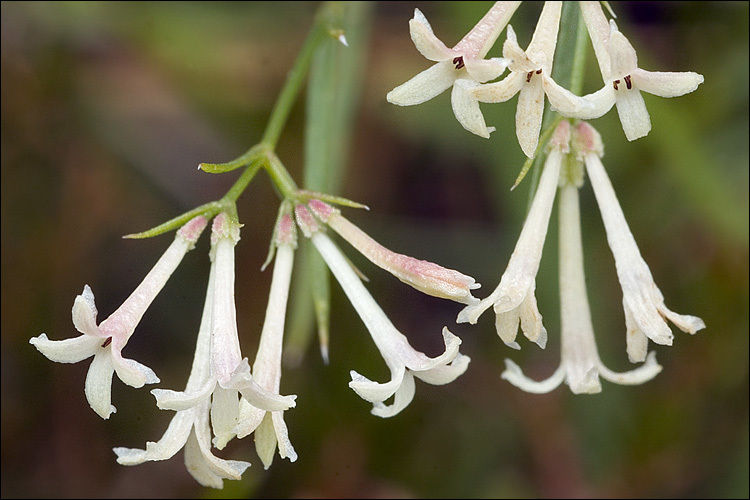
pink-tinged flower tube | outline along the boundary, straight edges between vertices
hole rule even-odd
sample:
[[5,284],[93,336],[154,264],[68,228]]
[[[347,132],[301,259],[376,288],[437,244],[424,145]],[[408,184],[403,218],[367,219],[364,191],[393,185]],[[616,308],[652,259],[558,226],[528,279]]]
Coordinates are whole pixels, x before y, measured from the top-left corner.
[[[252,370],[255,382],[270,393],[279,394],[281,374],[282,346],[286,312],[293,265],[294,251],[296,247],[296,228],[290,212],[284,211],[278,221],[275,233],[274,242],[276,249],[273,274],[266,313],[257,354]],[[270,467],[277,447],[281,458],[287,458],[292,462],[296,461],[297,455],[288,436],[288,430],[283,418],[283,411],[266,411],[253,406],[242,398],[237,427],[233,430],[239,439],[254,433],[257,453],[267,470]]]
[[[210,398],[205,397],[193,405],[177,411],[162,438],[156,442],[147,442],[145,449],[118,447],[113,450],[118,456],[117,462],[123,465],[136,465],[149,461],[157,461],[171,459],[180,449],[185,448],[184,460],[187,470],[201,485],[219,489],[223,488],[223,479],[239,480],[251,463],[242,461],[226,460],[216,457],[211,450],[211,431],[209,419],[211,404]],[[216,267],[212,265],[209,277],[209,283],[191,372],[184,393],[195,393],[203,386],[209,383],[210,374],[211,323],[213,304]],[[153,390],[154,394],[159,394],[158,390]]]
[[209,349],[201,352],[201,362],[193,365],[203,370],[208,369],[209,376],[200,384],[196,384],[182,392],[158,389],[152,391],[160,409],[182,411],[210,402],[210,418],[214,436],[213,445],[220,450],[234,437],[240,409],[240,396],[253,406],[269,411],[281,411],[295,406],[295,396],[280,396],[261,387],[252,377],[248,359],[241,356],[237,326],[234,292],[234,248],[239,239],[239,225],[227,213],[220,213],[214,220],[212,229],[211,270],[212,278],[209,283],[210,308],[204,309],[204,314],[210,314],[208,322],[210,326]]
[[[305,236],[310,239],[332,272],[366,326],[391,372],[391,381],[384,383],[374,382],[352,370],[350,386],[359,396],[373,404],[372,413],[383,418],[394,416],[404,409],[412,400],[415,392],[414,376],[434,385],[442,385],[453,381],[467,369],[470,358],[459,353],[460,339],[444,328],[445,353],[434,358],[430,358],[412,347],[405,336],[397,330],[364,286],[349,262],[340,250],[320,228],[316,220],[305,206],[299,204],[295,210],[297,221]],[[390,406],[383,403],[391,397],[395,398]]]
[[478,299],[472,296],[471,291],[481,286],[471,277],[454,270],[448,269],[428,261],[421,260],[391,251],[378,243],[340,214],[339,210],[317,199],[309,200],[308,206],[319,219],[324,222],[372,262],[393,275],[403,282],[424,293],[433,296],[453,300],[460,303],[469,304],[477,303]]
[[76,297],[72,311],[74,327],[83,334],[79,337],[58,341],[49,340],[45,334],[30,339],[30,343],[53,362],[76,363],[94,355],[85,383],[85,394],[92,409],[105,420],[117,410],[111,403],[111,383],[114,372],[126,384],[137,388],[160,381],[151,369],[133,360],[122,357],[122,351],[146,311],[188,251],[192,249],[207,223],[205,217],[197,216],[177,231],[174,241],[136,289],[115,312],[97,326],[96,320],[98,312],[94,300],[94,295],[89,286],[85,285],[82,294]]
[[435,35],[428,21],[419,9],[415,9],[414,17],[409,23],[411,37],[418,51],[429,60],[437,63],[388,93],[387,98],[388,102],[403,106],[420,104],[433,98],[453,86],[451,98],[454,113],[462,126],[471,132],[487,139],[494,128],[487,128],[476,99],[468,92],[477,85],[495,79],[503,73],[510,61],[502,58],[484,58],[521,2],[498,1],[464,38],[452,48],[448,48]]
[[545,3],[531,41],[525,51],[520,48],[515,32],[509,24],[507,31],[507,38],[503,48],[503,56],[511,62],[509,66],[510,74],[499,82],[475,86],[470,94],[480,102],[491,103],[504,102],[519,94],[516,116],[516,131],[520,146],[528,157],[533,158],[536,153],[544,109],[545,91],[559,108],[577,110],[582,106],[589,107],[589,105],[558,85],[551,77],[553,61],[558,34],[561,13],[562,1],[550,1]]
[[632,141],[647,135],[651,128],[651,121],[641,91],[662,97],[677,97],[695,91],[704,80],[703,76],[694,72],[652,72],[641,69],[638,64],[636,51],[625,36],[620,32],[613,20],[607,21],[599,2],[586,1],[581,3],[581,9],[598,61],[604,84],[601,90],[580,98],[584,102],[588,101],[591,106],[567,110],[565,116],[586,119],[596,118],[606,113],[616,104],[622,126],[628,140]]
[[627,373],[617,373],[610,370],[602,363],[597,351],[586,288],[583,262],[578,187],[567,183],[560,189],[559,204],[559,269],[561,312],[561,365],[547,380],[534,381],[525,376],[518,365],[508,359],[502,377],[523,390],[533,393],[547,393],[565,382],[574,394],[601,392],[600,377],[615,383],[629,385],[640,384],[650,380],[661,371],[661,367],[656,361],[654,352],[650,353],[645,364]]
[[[600,145],[585,152],[584,159],[589,178],[593,188],[606,230],[608,242],[614,256],[618,276],[623,292],[623,301],[627,330],[627,351],[631,362],[640,362],[646,360],[648,339],[663,345],[672,345],[673,335],[666,321],[670,321],[683,331],[693,334],[706,327],[703,320],[695,316],[675,314],[665,306],[663,295],[655,283],[648,266],[641,255],[633,235],[630,230],[611,183],[600,159],[603,153]],[[581,122],[577,127],[577,132],[592,144],[602,144],[598,132],[585,122]]]
[[497,288],[487,297],[476,304],[465,307],[458,315],[457,322],[475,324],[482,313],[492,306],[496,315],[496,327],[499,337],[509,346],[516,349],[520,348],[516,340],[519,323],[525,336],[543,348],[546,346],[547,333],[537,306],[535,295],[536,277],[539,267],[558,184],[562,162],[565,155],[569,150],[570,126],[567,121],[562,121],[556,129],[550,142],[550,148],[536,193],[519,238],[506,269]]

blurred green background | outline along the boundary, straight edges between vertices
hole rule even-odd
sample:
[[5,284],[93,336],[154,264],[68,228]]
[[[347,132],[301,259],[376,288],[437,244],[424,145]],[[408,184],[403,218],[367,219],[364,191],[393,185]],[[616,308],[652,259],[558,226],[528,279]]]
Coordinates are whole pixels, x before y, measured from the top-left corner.
[[[473,358],[467,373],[446,387],[418,383],[415,401],[398,416],[385,420],[369,415],[370,406],[348,388],[350,368],[381,381],[388,373],[365,328],[336,283],[332,283],[331,365],[324,365],[313,341],[298,364],[284,368],[281,393],[298,395],[297,408],[284,414],[299,461],[279,460],[265,472],[249,439],[233,441],[219,456],[252,461],[241,482],[225,481],[224,491],[203,490],[185,471],[181,453],[169,461],[125,467],[116,464],[113,446],[140,447],[160,438],[173,414],[157,410],[150,393],[113,382],[113,402],[119,411],[105,422],[88,407],[82,390],[89,360],[73,365],[52,364],[27,342],[44,331],[54,340],[76,336],[69,311],[85,283],[93,288],[102,320],[127,297],[171,241],[171,235],[142,241],[120,239],[224,194],[238,174],[210,175],[196,170],[197,163],[229,161],[259,140],[272,107],[311,24],[317,2],[2,2],[2,497],[335,497],[339,498],[448,497],[748,498],[748,2],[613,2],[620,28],[638,50],[640,67],[651,70],[700,72],[706,79],[696,92],[674,100],[645,96],[654,127],[649,136],[628,144],[614,111],[593,122],[605,141],[604,161],[641,250],[671,310],[703,317],[708,328],[694,336],[676,331],[673,347],[653,346],[665,370],[646,386],[622,387],[605,382],[601,395],[573,396],[565,386],[545,396],[527,395],[500,379],[504,358],[511,357],[532,377],[547,377],[559,364],[559,313],[555,213],[537,282],[537,298],[551,339],[545,351],[522,339],[522,351],[511,351],[497,338],[490,312],[474,326],[453,323],[461,305],[422,296],[341,246],[370,280],[368,288],[412,344],[433,356],[441,351],[440,329],[445,325],[463,339],[462,352]],[[452,47],[492,5],[486,2],[385,2],[372,5],[362,63],[362,83],[341,194],[370,206],[369,213],[347,209],[346,215],[388,248],[464,271],[484,285],[476,296],[485,297],[497,284],[519,233],[528,199],[528,182],[508,192],[524,160],[512,128],[516,101],[483,107],[488,124],[498,128],[488,141],[465,132],[452,116],[448,92],[418,107],[402,108],[386,103],[385,93],[430,65],[414,48],[407,29],[415,7],[422,9],[440,39]],[[124,353],[156,370],[163,388],[181,389],[188,375],[208,273],[208,241],[204,235],[148,311]],[[270,272],[261,273],[279,200],[261,173],[239,201],[243,238],[237,248],[237,307],[243,353],[253,359],[267,300]],[[628,370],[621,293],[595,201],[588,185],[582,189],[584,248],[593,316],[601,358],[613,370]],[[277,153],[300,184],[303,178],[305,105],[301,97],[282,136]],[[511,21],[524,48],[529,42],[541,3],[523,3]],[[592,53],[585,92],[602,86]],[[489,55],[500,55],[504,33]]]

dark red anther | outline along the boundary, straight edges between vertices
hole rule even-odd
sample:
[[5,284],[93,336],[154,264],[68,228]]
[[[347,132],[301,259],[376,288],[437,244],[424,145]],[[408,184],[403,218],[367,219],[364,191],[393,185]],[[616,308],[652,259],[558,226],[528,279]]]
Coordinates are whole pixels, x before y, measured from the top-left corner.
[[624,77],[624,79],[626,83],[627,89],[632,89],[631,75],[628,75]]
[[456,69],[460,69],[464,67],[465,65],[462,56],[458,56],[453,59],[453,64],[455,65]]
[[108,346],[112,341],[112,337],[108,337],[103,343],[101,347],[103,348]]
[[529,83],[532,77],[534,72],[532,71],[527,73],[526,82]]
[[613,80],[613,85],[615,90],[618,90],[618,85],[620,82],[619,78],[618,80]]

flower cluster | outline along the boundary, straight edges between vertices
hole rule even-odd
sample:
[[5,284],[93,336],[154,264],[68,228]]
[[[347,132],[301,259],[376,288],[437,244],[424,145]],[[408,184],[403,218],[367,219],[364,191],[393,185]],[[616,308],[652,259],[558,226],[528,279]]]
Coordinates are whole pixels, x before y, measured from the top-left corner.
[[[508,23],[520,2],[501,1],[495,3],[488,13],[453,49],[448,49],[434,34],[423,14],[417,8],[410,24],[411,37],[417,49],[428,59],[439,62],[389,93],[388,101],[402,106],[419,104],[433,98],[453,84],[452,109],[462,127],[486,139],[495,128],[486,125],[478,103],[506,102],[517,94],[516,131],[519,143],[526,156],[533,158],[537,151],[546,95],[553,110],[568,118],[591,119],[603,116],[616,104],[626,138],[631,141],[647,135],[651,127],[650,118],[640,91],[664,97],[677,97],[694,91],[703,81],[702,75],[692,72],[649,72],[638,67],[636,52],[613,20],[607,21],[599,1],[581,1],[580,8],[598,61],[604,84],[599,91],[580,97],[560,86],[552,78],[553,63],[560,24],[562,1],[546,1],[532,38],[525,52],[519,45],[515,32]],[[482,59],[487,53],[507,24],[507,38],[503,46],[503,58]],[[488,83],[502,74],[507,67],[511,73],[500,81]],[[471,68],[479,63],[493,71],[476,71]]]
[[[563,2],[546,1],[530,43],[523,51],[509,21],[519,2],[496,2],[490,11],[455,48],[446,50],[430,29],[423,14],[417,9],[409,27],[417,49],[429,59],[441,62],[388,93],[388,101],[401,105],[417,104],[433,97],[453,83],[452,108],[459,123],[471,132],[487,139],[494,128],[487,126],[478,104],[504,102],[519,94],[516,115],[516,136],[525,155],[534,159],[538,151],[546,98],[552,110],[568,120],[559,121],[549,140],[540,180],[519,239],[496,289],[477,303],[468,304],[458,315],[457,322],[475,324],[484,310],[494,308],[497,334],[509,347],[520,349],[516,339],[519,327],[526,337],[544,349],[548,335],[535,298],[536,278],[556,194],[560,190],[559,215],[561,330],[561,367],[545,382],[533,382],[509,359],[503,378],[530,392],[548,392],[565,381],[574,393],[600,392],[599,376],[620,384],[637,384],[651,379],[661,370],[653,352],[648,353],[648,341],[671,346],[673,336],[666,320],[692,334],[706,326],[699,317],[676,314],[668,309],[637,246],[601,162],[603,147],[599,135],[587,122],[570,122],[600,117],[616,105],[625,136],[631,141],[649,134],[652,125],[640,91],[671,98],[695,91],[704,78],[695,72],[649,72],[638,67],[636,52],[613,20],[608,21],[599,2],[580,1],[580,13],[592,43],[604,84],[599,91],[580,97],[559,85],[552,76]],[[623,292],[623,302],[627,331],[627,353],[631,362],[644,364],[629,373],[615,373],[605,367],[598,356],[585,285],[578,194],[587,172],[602,214]],[[489,59],[500,68],[501,61],[510,72],[501,80],[493,82],[484,75],[477,76],[469,69],[451,68],[447,61],[473,61],[485,55],[507,24],[507,33],[502,59]]]
[[[675,314],[665,306],[664,299],[639,251],[600,159],[604,155],[600,135],[587,122],[579,122],[573,131],[569,122],[564,120],[558,126],[550,142],[548,154],[538,188],[517,244],[499,284],[490,295],[476,304],[467,306],[459,314],[457,322],[476,323],[480,315],[490,307],[495,310],[497,333],[508,346],[520,348],[515,340],[519,326],[527,338],[545,348],[547,336],[534,296],[535,283],[556,191],[560,191],[559,212],[559,261],[561,313],[561,366],[550,378],[542,382],[535,382],[525,377],[514,362],[507,360],[503,378],[526,391],[537,393],[549,392],[565,381],[574,393],[592,393],[601,391],[599,376],[618,384],[639,384],[650,380],[661,370],[653,352],[647,353],[648,339],[658,344],[671,345],[673,336],[666,321],[670,321],[683,331],[693,334],[706,326],[699,317]],[[615,373],[604,366],[597,353],[585,283],[578,192],[583,183],[584,166],[597,198],[622,288],[627,330],[626,339],[628,357],[632,363],[645,362],[641,367],[627,373]]]
[[468,130],[487,139],[494,128],[487,129],[475,98],[471,94],[471,90],[480,84],[497,78],[504,72],[510,61],[502,58],[483,59],[490,49],[521,2],[497,2],[471,31],[457,44],[451,49],[447,48],[435,35],[428,21],[419,9],[415,9],[414,18],[409,22],[411,37],[418,51],[428,59],[437,63],[387,94],[388,102],[404,106],[420,104],[437,96],[449,88],[453,87],[451,99],[454,112],[460,123]]
[[[91,408],[105,420],[116,411],[110,399],[113,375],[136,389],[160,381],[152,369],[124,356],[122,352],[149,306],[211,221],[210,271],[192,367],[184,390],[152,389],[158,409],[175,412],[162,437],[139,448],[114,447],[118,463],[126,466],[169,459],[183,449],[187,470],[202,485],[221,489],[224,479],[239,479],[251,463],[215,456],[232,440],[254,435],[256,452],[265,468],[270,467],[276,454],[293,462],[297,460],[283,413],[296,406],[296,395],[281,395],[282,350],[287,306],[299,231],[318,252],[363,322],[390,372],[389,381],[377,382],[351,369],[349,387],[372,406],[371,414],[387,419],[403,411],[414,399],[417,379],[436,386],[450,383],[466,371],[471,358],[460,352],[461,339],[443,327],[444,352],[432,358],[415,349],[369,293],[352,264],[330,236],[331,230],[375,265],[422,293],[462,304],[456,322],[473,324],[492,306],[498,335],[506,345],[519,350],[518,331],[544,349],[549,337],[536,301],[536,280],[555,199],[559,191],[559,265],[561,312],[561,365],[548,379],[540,382],[529,379],[513,361],[507,360],[503,378],[528,392],[545,393],[565,382],[575,394],[600,392],[600,377],[618,384],[640,384],[653,378],[661,369],[647,343],[672,345],[673,337],[668,321],[691,335],[706,326],[699,317],[678,314],[668,309],[629,228],[601,160],[604,151],[600,135],[585,120],[600,117],[616,105],[626,137],[631,141],[648,134],[652,125],[640,91],[671,98],[694,91],[703,80],[700,74],[648,72],[638,67],[635,50],[613,21],[607,21],[599,2],[580,2],[580,10],[598,60],[604,87],[582,97],[560,86],[552,77],[563,2],[545,2],[530,44],[523,50],[509,21],[521,2],[496,2],[474,28],[451,49],[441,43],[418,8],[409,24],[414,46],[435,64],[387,94],[388,102],[404,106],[422,103],[452,87],[451,100],[454,115],[465,129],[487,139],[493,130],[484,120],[479,103],[507,102],[517,94],[516,133],[521,149],[531,159],[542,151],[543,171],[519,239],[497,287],[481,301],[471,293],[481,286],[472,278],[454,270],[388,250],[343,216],[331,203],[353,204],[340,198],[298,189],[267,142],[261,143],[234,162],[208,165],[216,172],[248,167],[224,199],[200,207],[142,235],[150,236],[177,229],[175,239],[138,287],[113,314],[99,324],[93,293],[87,284],[72,306],[73,325],[83,335],[65,340],[51,340],[43,333],[29,341],[52,362],[75,363],[94,356],[85,381],[85,395]],[[235,303],[235,248],[241,237],[235,201],[260,166],[268,171],[282,198],[267,263],[274,262],[267,307],[254,362],[242,355]],[[623,374],[610,371],[598,355],[586,289],[578,193],[587,174],[598,203],[622,288],[628,358],[641,366]],[[546,101],[561,117],[542,135],[542,121]],[[502,57],[485,58],[507,25]]]
[[[191,373],[183,391],[152,389],[158,408],[176,412],[162,438],[141,449],[115,447],[118,463],[128,465],[168,459],[184,448],[187,471],[202,485],[221,489],[224,479],[239,479],[250,463],[216,457],[211,448],[223,449],[230,440],[254,434],[257,454],[266,468],[270,467],[277,449],[281,458],[297,459],[284,419],[284,411],[294,407],[296,396],[280,395],[282,348],[287,303],[299,226],[321,254],[363,320],[392,374],[391,381],[377,384],[352,369],[350,387],[364,399],[373,404],[372,414],[387,418],[401,412],[415,396],[415,377],[435,385],[450,383],[466,371],[470,358],[459,353],[460,339],[444,328],[445,353],[432,359],[411,346],[406,336],[399,332],[371,296],[344,255],[325,233],[324,225],[332,228],[373,262],[424,293],[470,305],[479,301],[470,294],[479,285],[470,277],[432,263],[395,253],[378,244],[324,201],[312,199],[293,208],[289,202],[282,203],[271,247],[274,268],[267,309],[256,357],[251,369],[248,359],[241,354],[234,295],[235,246],[240,239],[240,225],[229,212],[221,212],[213,219],[208,284]],[[136,387],[160,382],[152,369],[123,357],[121,352],[145,312],[188,250],[192,249],[209,220],[199,215],[177,231],[175,241],[121,308],[97,326],[93,293],[87,285],[74,302],[73,320],[82,337],[52,342],[44,333],[29,342],[52,361],[72,363],[95,356],[86,380],[85,393],[92,408],[105,420],[116,410],[111,404],[111,382],[114,371],[126,384]]]

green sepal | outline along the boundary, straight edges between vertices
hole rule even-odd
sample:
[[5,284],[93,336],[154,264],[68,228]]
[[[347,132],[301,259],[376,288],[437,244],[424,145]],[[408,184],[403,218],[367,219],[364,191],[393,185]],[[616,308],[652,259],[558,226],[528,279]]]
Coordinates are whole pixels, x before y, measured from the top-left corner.
[[[267,257],[261,268],[263,272],[273,259],[275,255],[276,248],[278,244],[277,237],[277,233],[280,222],[283,216],[292,214],[292,204],[289,200],[285,199],[281,204],[279,208],[275,224],[274,225],[274,231],[270,240]],[[296,247],[296,242],[294,246]]]
[[315,199],[342,206],[346,206],[352,208],[357,208],[369,210],[369,206],[341,197],[310,190],[298,190],[295,195],[295,196],[299,202],[304,202]]
[[254,146],[241,156],[235,159],[225,163],[199,163],[199,169],[212,174],[225,173],[233,170],[251,165],[253,163],[259,158],[264,156],[268,148],[265,144],[261,143]]
[[527,158],[522,168],[513,185],[510,189],[511,192],[518,186],[525,177],[529,170],[533,164],[535,158]]
[[219,213],[224,205],[220,202],[211,202],[197,207],[153,228],[143,232],[130,234],[123,236],[124,239],[143,239],[152,237],[178,229],[195,217],[201,215],[210,218]]

